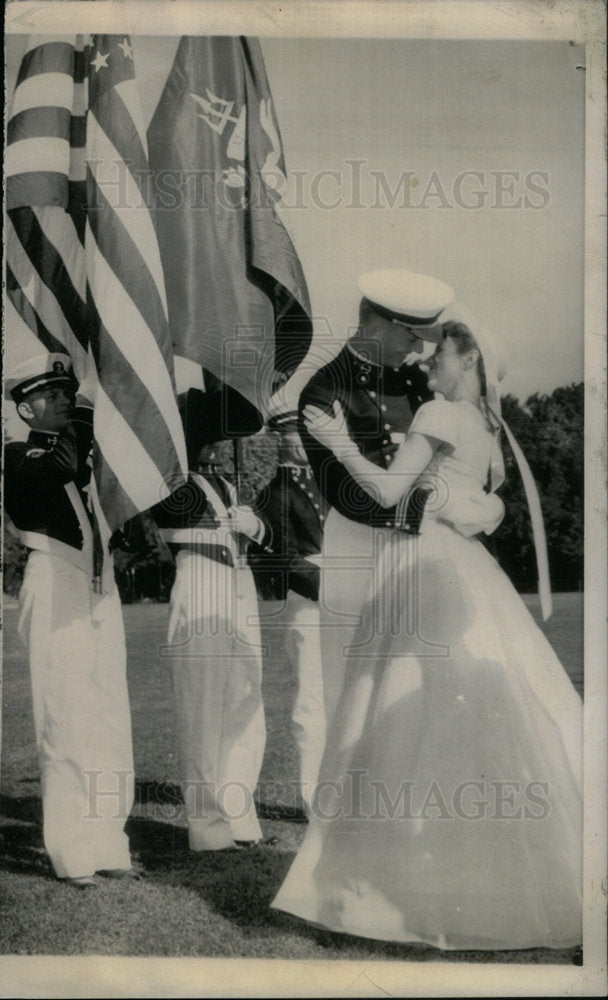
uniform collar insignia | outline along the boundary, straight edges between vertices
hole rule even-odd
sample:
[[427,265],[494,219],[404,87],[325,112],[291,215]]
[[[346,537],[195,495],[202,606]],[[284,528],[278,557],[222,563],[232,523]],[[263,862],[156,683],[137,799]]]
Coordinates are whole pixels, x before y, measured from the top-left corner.
[[34,443],[40,447],[54,447],[57,443],[59,437],[58,433],[39,429],[32,429],[28,437],[28,443]]
[[288,469],[293,479],[303,478],[309,480],[312,478],[312,469],[308,466],[297,465],[292,463],[280,463],[281,467]]
[[346,348],[350,356],[351,363],[357,374],[357,380],[364,385],[374,380],[381,379],[387,372],[392,375],[407,374],[413,371],[418,372],[418,362],[408,363],[404,363],[398,367],[380,365],[358,353],[354,347],[348,342]]
[[355,367],[373,368],[380,372],[383,367],[361,354],[354,348],[350,342],[346,346],[352,356]]

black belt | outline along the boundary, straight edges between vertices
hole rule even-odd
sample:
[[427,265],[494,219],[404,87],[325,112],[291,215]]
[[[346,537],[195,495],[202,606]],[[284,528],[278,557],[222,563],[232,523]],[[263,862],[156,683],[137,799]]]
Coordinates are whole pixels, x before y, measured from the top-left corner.
[[181,551],[187,551],[202,555],[212,560],[234,568],[235,563],[230,549],[224,546],[208,543],[191,542],[193,543],[168,543],[170,549],[174,555]]

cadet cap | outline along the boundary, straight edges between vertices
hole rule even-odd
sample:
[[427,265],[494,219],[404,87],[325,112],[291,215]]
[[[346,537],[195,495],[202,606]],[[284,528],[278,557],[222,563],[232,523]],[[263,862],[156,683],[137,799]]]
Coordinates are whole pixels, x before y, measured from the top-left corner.
[[14,367],[6,379],[5,386],[5,398],[11,398],[18,404],[30,393],[56,385],[67,386],[73,389],[75,384],[71,374],[72,363],[68,355],[57,353],[48,353],[30,358]]

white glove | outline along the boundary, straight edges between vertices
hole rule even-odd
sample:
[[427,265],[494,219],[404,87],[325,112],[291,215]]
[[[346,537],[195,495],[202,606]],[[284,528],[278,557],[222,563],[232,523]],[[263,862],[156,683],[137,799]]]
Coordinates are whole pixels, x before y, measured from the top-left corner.
[[234,505],[227,509],[231,521],[235,522],[235,526],[237,530],[251,539],[257,541],[263,536],[264,530],[263,522],[261,520],[250,507],[243,505]]
[[310,404],[304,407],[303,414],[309,433],[326,448],[332,451],[339,461],[345,458],[359,455],[359,450],[354,441],[350,438],[344,412],[339,401],[335,400],[332,405],[332,415]]
[[475,490],[468,494],[452,496],[441,513],[442,518],[451,521],[454,527],[458,532],[466,537],[470,537],[483,531],[487,536],[494,532],[502,521],[505,513],[504,505],[500,497],[495,494],[487,494],[481,490]]

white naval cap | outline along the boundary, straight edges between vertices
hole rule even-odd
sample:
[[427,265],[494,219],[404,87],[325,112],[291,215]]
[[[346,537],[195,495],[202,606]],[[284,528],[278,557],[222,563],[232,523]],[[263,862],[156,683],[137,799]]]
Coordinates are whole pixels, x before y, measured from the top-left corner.
[[5,398],[12,398],[18,405],[29,393],[46,388],[51,385],[68,385],[74,389],[75,382],[71,375],[72,363],[68,355],[57,353],[46,353],[29,358],[13,368],[6,378],[5,385]]
[[442,312],[454,299],[454,292],[451,287],[434,277],[415,273],[404,269],[391,268],[371,271],[361,276],[358,281],[358,286],[363,295],[380,315],[392,321],[421,329],[420,336],[424,336],[423,329],[433,327],[437,323]]

